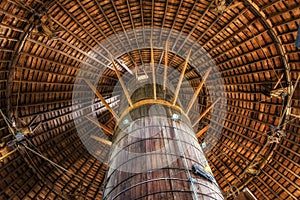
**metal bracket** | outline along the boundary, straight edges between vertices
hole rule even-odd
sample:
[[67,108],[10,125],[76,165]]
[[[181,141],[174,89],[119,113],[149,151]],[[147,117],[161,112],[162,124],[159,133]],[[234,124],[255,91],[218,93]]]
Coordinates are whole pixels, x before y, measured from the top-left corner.
[[272,144],[273,143],[279,143],[280,139],[279,137],[275,136],[268,136],[268,143]]
[[279,143],[282,137],[285,137],[286,135],[284,131],[278,127],[275,127],[271,126],[271,130],[274,134],[270,136],[268,136],[268,143]]

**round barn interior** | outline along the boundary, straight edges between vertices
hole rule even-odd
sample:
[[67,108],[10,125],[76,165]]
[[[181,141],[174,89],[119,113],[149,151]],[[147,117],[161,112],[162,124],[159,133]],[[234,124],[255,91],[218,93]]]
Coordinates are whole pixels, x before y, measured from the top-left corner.
[[[0,5],[0,109],[0,199],[102,199],[108,165],[102,158],[108,155],[118,117],[121,98],[118,92],[127,90],[119,81],[133,78],[152,78],[154,70],[160,80],[167,80],[176,86],[182,73],[183,79],[178,96],[184,108],[190,107],[189,118],[196,125],[194,130],[199,143],[203,148],[215,179],[226,199],[282,199],[300,199],[300,86],[299,80],[300,70],[300,0],[194,0],[81,0],[1,0]],[[96,130],[90,128],[92,122],[103,130],[103,137],[85,137]],[[197,58],[195,46],[199,46],[214,65],[210,69],[202,55]],[[191,44],[191,59],[185,47]],[[194,93],[196,97],[194,105],[189,105]],[[198,93],[196,88],[204,82]]]

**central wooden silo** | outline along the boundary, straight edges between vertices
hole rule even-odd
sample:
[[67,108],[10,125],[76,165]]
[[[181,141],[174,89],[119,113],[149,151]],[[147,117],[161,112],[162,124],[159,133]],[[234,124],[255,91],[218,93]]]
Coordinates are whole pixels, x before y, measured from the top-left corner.
[[[168,90],[164,91],[162,85],[156,84],[156,92],[157,96],[154,100],[153,84],[142,84],[135,89],[131,96],[133,106],[129,107],[126,103],[126,100],[121,100],[120,111],[121,115],[115,130],[115,136],[109,162],[110,169],[108,170],[103,199],[107,200],[116,199],[195,199],[203,200],[206,199],[224,199],[215,180],[211,172],[205,157],[193,130],[189,119],[185,114],[178,101],[173,105],[174,94]],[[136,85],[140,85],[137,81]]]

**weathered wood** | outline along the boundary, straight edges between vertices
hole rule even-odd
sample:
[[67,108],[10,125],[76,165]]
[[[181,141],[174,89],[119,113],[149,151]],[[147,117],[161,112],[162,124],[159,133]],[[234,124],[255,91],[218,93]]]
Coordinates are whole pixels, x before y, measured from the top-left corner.
[[200,138],[210,127],[210,125],[206,125],[205,127],[199,130],[196,134],[197,138]]
[[112,115],[113,115],[116,120],[120,119],[119,118],[117,114],[115,112],[106,101],[95,87],[90,81],[85,79],[85,81],[95,94],[101,101]]
[[179,93],[181,86],[185,73],[186,70],[188,65],[190,56],[192,51],[192,49],[190,49],[188,53],[182,68],[180,76],[178,82],[175,92],[174,96],[173,105],[175,105],[177,101]]
[[87,119],[96,125],[100,128],[104,130],[104,132],[110,136],[113,136],[114,133],[115,132],[103,124],[93,118],[94,117],[89,116],[85,116]]
[[151,58],[151,64],[152,74],[152,78],[153,90],[154,100],[158,99],[157,98],[156,89],[156,74],[154,62],[154,55],[153,44],[153,40],[151,36],[150,40],[150,44]]
[[117,76],[123,90],[127,100],[131,108],[132,106],[133,108],[133,105],[129,94],[125,84],[124,83],[118,69],[117,68],[115,61],[114,62],[113,58],[111,58],[112,65]]
[[214,101],[209,107],[204,110],[206,111],[203,111],[193,124],[193,127],[197,125],[202,118],[213,108],[216,103],[218,103],[218,102],[221,98],[220,97]]
[[165,50],[165,58],[164,67],[164,71],[163,86],[163,90],[166,91],[167,76],[168,62],[168,56],[169,52],[168,51],[169,47],[169,43],[170,42],[166,41]]
[[190,101],[186,110],[186,114],[187,114],[191,111],[190,110],[198,97],[199,94],[210,72],[211,72],[212,68],[209,68],[203,77],[192,98]]
[[[131,69],[147,66],[153,62],[155,66],[157,82],[160,74],[163,81],[176,87],[175,71],[181,71],[185,59],[175,53],[186,50],[185,46],[200,44],[203,49],[193,49],[193,52],[206,50],[208,54],[195,58],[191,54],[191,58],[203,61],[205,55],[210,55],[215,62],[215,67],[210,63],[193,66],[186,70],[184,76],[187,81],[182,83],[179,96],[184,96],[180,101],[187,109],[193,123],[200,115],[196,108],[196,99],[194,105],[189,104],[194,94],[188,91],[190,86],[196,91],[201,81],[199,74],[211,67],[215,68],[207,79],[205,87],[198,96],[200,108],[206,107],[214,89],[218,88],[214,83],[214,78],[220,73],[227,94],[221,99],[226,103],[226,110],[220,110],[219,114],[226,117],[220,140],[207,156],[217,181],[225,194],[230,193],[232,188],[242,189],[246,187],[259,199],[293,199],[299,196],[298,188],[299,148],[299,95],[297,86],[293,98],[290,90],[299,77],[299,53],[294,45],[299,23],[299,3],[295,0],[284,1],[280,0],[262,1],[241,0],[234,8],[230,6],[221,13],[214,12],[216,4],[225,1],[192,1],[188,0],[160,1],[149,0],[133,1],[59,0],[44,4],[41,0],[26,1],[20,0],[1,0],[0,39],[1,52],[0,63],[0,105],[2,111],[16,110],[15,114],[32,126],[37,128],[26,137],[48,157],[65,167],[74,171],[90,182],[85,182],[74,176],[68,176],[37,157],[32,157],[41,174],[34,168],[28,157],[24,159],[21,154],[12,153],[1,162],[0,171],[3,178],[0,199],[65,199],[69,198],[100,199],[103,193],[102,188],[107,166],[93,158],[85,151],[77,135],[72,112],[78,114],[77,118],[86,122],[80,114],[88,105],[82,102],[93,101],[85,96],[90,89],[79,83],[77,91],[73,91],[74,87],[73,83],[82,79],[93,80],[101,76],[97,89],[104,98],[116,98],[110,105],[114,105],[114,111],[119,108],[119,93],[112,93],[116,88],[115,84],[118,80],[114,71],[105,67],[111,61],[107,55],[113,55],[124,62]],[[173,199],[172,192],[168,192],[163,196],[149,193],[154,190],[173,191],[181,187],[190,188],[187,182],[175,179],[165,183],[161,180],[155,180],[154,176],[181,177],[186,176],[187,171],[176,171],[172,168],[165,172],[147,173],[141,177],[135,176],[128,180],[123,186],[135,186],[129,189],[144,198],[159,199]],[[47,16],[53,22],[53,29],[60,30],[55,41],[41,35],[31,34],[29,28],[37,23],[33,20],[39,15],[44,22]],[[102,123],[111,130],[119,123],[111,113],[97,99],[93,112]],[[281,123],[286,135],[279,144],[264,147],[270,126],[277,126]],[[211,133],[219,131],[220,122],[216,113],[212,112],[204,116],[201,125],[204,129],[198,135],[202,134],[209,124]],[[1,142],[0,153],[12,139],[4,122],[0,120]],[[252,160],[259,161],[260,174],[248,174],[246,178],[241,171],[251,166]],[[262,93],[265,86],[277,92],[288,91],[286,96],[282,99],[276,94],[266,98]],[[147,141],[135,148],[159,147],[163,143]],[[176,199],[189,199],[191,192],[175,192]],[[165,96],[159,96],[162,89],[157,83],[156,94],[157,100],[169,98],[168,88]],[[91,135],[98,127],[88,130],[88,123],[80,123],[84,130],[83,134]],[[134,180],[154,180],[146,183],[148,188],[137,185]],[[177,36],[163,31],[156,32],[159,28],[168,29],[177,32]],[[153,41],[152,54],[148,39],[157,37],[159,41]],[[89,137],[93,143],[102,148],[106,145]],[[161,160],[154,156],[150,156],[151,162],[157,164]],[[184,168],[184,162],[177,162],[173,168]],[[144,105],[150,107],[156,102],[147,100]],[[169,67],[160,69],[156,64],[162,64]],[[75,95],[79,97],[74,105],[72,99]],[[132,77],[122,77],[124,82]],[[167,40],[171,47],[164,47]],[[280,117],[280,113],[286,113],[285,117]],[[28,40],[22,37],[28,33]],[[40,113],[41,118],[34,119]]]
[[112,142],[103,138],[93,135],[89,136],[93,139],[94,139],[99,142],[103,143],[110,146],[112,145]]

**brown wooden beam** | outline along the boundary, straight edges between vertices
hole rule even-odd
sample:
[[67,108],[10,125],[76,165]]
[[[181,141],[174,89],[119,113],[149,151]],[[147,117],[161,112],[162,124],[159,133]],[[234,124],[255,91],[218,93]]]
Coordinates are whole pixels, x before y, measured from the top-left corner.
[[24,29],[19,28],[11,26],[12,25],[0,24],[0,28],[1,27],[12,30],[14,31],[23,33],[24,31]]
[[97,120],[91,116],[88,115],[84,117],[100,128],[104,130],[104,131],[109,137],[113,136],[114,132],[114,131],[109,128],[105,125],[101,123]]
[[166,91],[167,73],[168,65],[168,52],[169,54],[168,50],[169,46],[169,42],[167,41],[166,40],[165,51],[165,58],[164,67],[164,71],[163,86],[163,90]]
[[112,145],[112,142],[103,138],[93,135],[92,135],[89,137],[97,141],[110,146]]
[[151,60],[152,76],[152,82],[153,86],[154,100],[158,99],[157,98],[156,93],[156,75],[154,63],[154,58],[153,43],[153,39],[151,36],[150,43],[151,56]]
[[0,13],[1,13],[5,15],[16,19],[26,23],[29,23],[29,20],[20,16],[14,14],[10,12],[8,12],[0,8]]
[[189,112],[196,100],[197,99],[200,92],[208,76],[212,69],[213,68],[209,68],[203,77],[193,96],[189,103],[187,108],[186,111],[187,116]]
[[174,94],[173,105],[175,105],[177,101],[179,93],[181,86],[185,73],[185,72],[187,68],[191,53],[192,49],[190,49],[188,53],[182,69],[181,72],[178,82],[177,87]]
[[131,98],[124,82],[123,81],[118,69],[117,68],[116,64],[112,57],[111,58],[112,65],[117,76],[123,90],[127,100],[131,108],[132,106],[133,108],[133,105],[131,99]]
[[118,116],[114,111],[105,100],[100,93],[95,87],[89,80],[84,79],[85,81],[92,90],[97,97],[98,97],[108,110],[114,117],[117,120],[119,120],[119,117]]
[[201,129],[196,133],[196,137],[199,138],[210,128],[210,125],[206,125],[205,127]]
[[214,106],[221,98],[220,97],[216,100],[215,101],[215,102],[211,104],[207,109],[206,107],[206,110],[202,113],[200,115],[196,120],[193,125],[194,128],[204,116],[211,110]]

